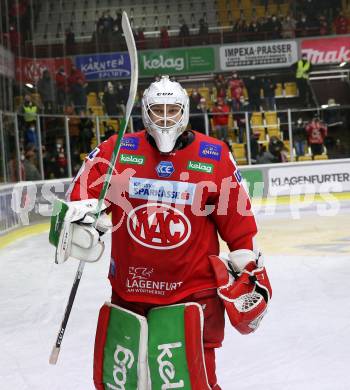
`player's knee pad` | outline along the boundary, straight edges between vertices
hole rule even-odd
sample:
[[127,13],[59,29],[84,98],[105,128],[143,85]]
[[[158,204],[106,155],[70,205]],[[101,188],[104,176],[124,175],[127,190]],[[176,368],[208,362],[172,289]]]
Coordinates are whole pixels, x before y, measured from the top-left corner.
[[147,318],[136,314],[112,304],[105,304],[100,311],[95,344],[94,367],[94,382],[97,390],[113,389],[126,390],[143,390],[177,388],[181,388],[185,390],[203,390],[210,389],[207,378],[203,348],[203,314],[200,305],[193,303],[181,304],[155,308],[150,311]]
[[203,344],[203,314],[201,306],[193,302],[155,308],[150,311],[148,315],[149,334],[148,347],[148,355],[151,377],[152,389],[162,389],[179,388],[191,390],[204,390],[211,389],[208,382],[205,364]]
[[94,382],[96,390],[103,390],[107,389],[116,390],[122,390],[149,389],[148,379],[147,350],[147,336],[148,328],[146,318],[115,305],[107,303],[100,310],[96,334],[94,357]]

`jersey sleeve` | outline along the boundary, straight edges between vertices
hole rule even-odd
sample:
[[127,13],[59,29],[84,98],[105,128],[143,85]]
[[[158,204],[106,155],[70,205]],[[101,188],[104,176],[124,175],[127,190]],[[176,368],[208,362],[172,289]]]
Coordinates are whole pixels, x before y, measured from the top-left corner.
[[216,179],[216,183],[218,191],[215,195],[215,207],[212,216],[221,237],[227,244],[230,250],[246,249],[253,250],[254,248],[253,239],[257,232],[257,228],[255,218],[252,211],[250,199],[242,182],[242,177],[231,153],[226,145],[224,145],[222,159],[218,166],[218,173]]
[[73,201],[92,198],[99,198],[108,169],[114,145],[115,138],[111,137],[109,140],[104,142],[94,149],[85,159],[79,171],[73,180],[66,194],[66,198],[70,201]]

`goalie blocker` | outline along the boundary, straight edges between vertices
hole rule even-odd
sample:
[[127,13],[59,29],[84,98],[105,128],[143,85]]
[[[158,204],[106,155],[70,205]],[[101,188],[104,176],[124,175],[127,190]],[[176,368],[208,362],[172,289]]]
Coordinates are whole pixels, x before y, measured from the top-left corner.
[[98,323],[96,335],[94,361],[94,382],[97,390],[103,390],[107,389],[140,390],[180,388],[187,390],[207,390],[211,389],[208,383],[204,360],[203,339],[203,315],[201,305],[192,302],[182,304],[153,308],[148,313],[147,318],[115,305],[107,303],[101,308]]

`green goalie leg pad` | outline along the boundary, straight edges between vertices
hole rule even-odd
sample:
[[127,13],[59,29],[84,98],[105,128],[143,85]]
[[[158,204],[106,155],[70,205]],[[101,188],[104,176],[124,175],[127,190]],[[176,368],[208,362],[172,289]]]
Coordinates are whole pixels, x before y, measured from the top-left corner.
[[100,310],[96,335],[94,357],[94,382],[97,390],[144,390],[149,389],[148,380],[147,347],[147,338],[148,328],[146,318],[129,311],[111,303],[106,303]]
[[205,365],[203,343],[203,314],[201,306],[196,303],[181,304],[155,308],[151,310],[148,315],[148,358],[151,380],[151,390],[162,390],[176,388],[187,390],[206,390],[211,388],[208,383]]

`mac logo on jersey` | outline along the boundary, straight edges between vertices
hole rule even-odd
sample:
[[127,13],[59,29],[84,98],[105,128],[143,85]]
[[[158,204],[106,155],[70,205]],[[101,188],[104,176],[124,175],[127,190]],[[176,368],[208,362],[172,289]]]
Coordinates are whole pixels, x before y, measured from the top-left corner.
[[180,211],[168,205],[157,203],[149,203],[137,207],[129,213],[127,221],[127,228],[130,235],[134,240],[143,246],[159,250],[173,249],[182,245],[188,240],[191,232],[191,224],[187,217]]
[[161,177],[167,178],[171,176],[175,170],[172,162],[170,161],[162,161],[157,165],[156,169],[158,176]]

